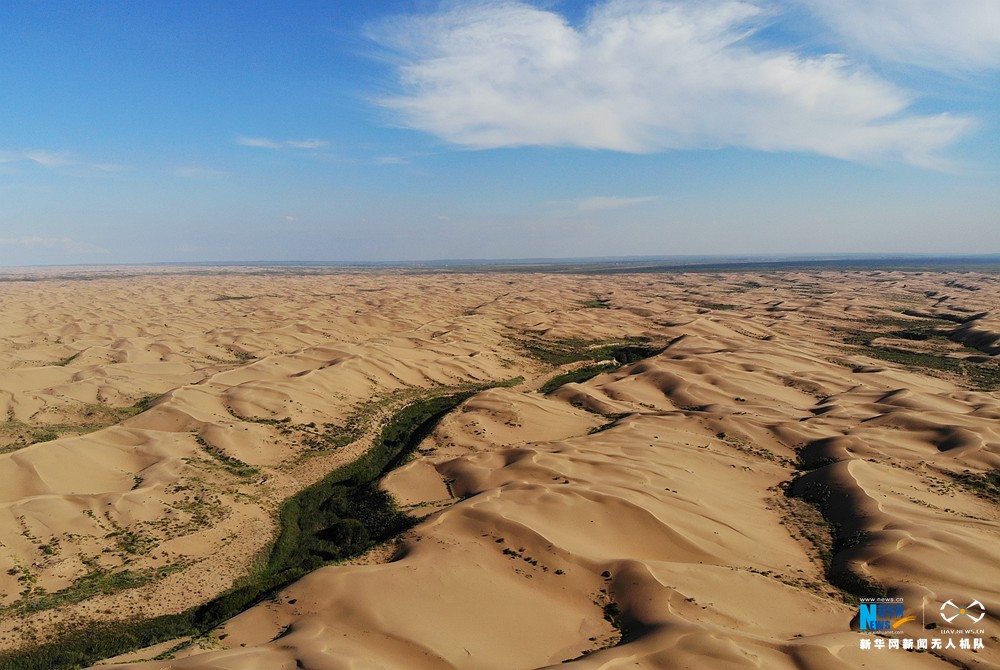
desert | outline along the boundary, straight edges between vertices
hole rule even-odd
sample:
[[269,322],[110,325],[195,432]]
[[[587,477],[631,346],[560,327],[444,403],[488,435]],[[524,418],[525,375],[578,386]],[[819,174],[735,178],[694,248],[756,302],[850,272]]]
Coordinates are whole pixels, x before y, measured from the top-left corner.
[[954,670],[1000,670],[1000,0],[487,0],[175,2],[12,0],[0,10],[0,670]]
[[[996,472],[1000,461],[1000,362],[997,357],[1000,278],[987,271],[795,268],[733,271],[469,271],[420,268],[136,268],[6,270],[0,277],[0,397],[6,418],[0,433],[0,668],[110,666],[141,669],[528,668],[991,668],[1000,664],[1000,542]],[[858,632],[859,604],[865,598],[899,598],[911,619],[881,638]],[[949,647],[941,614],[950,602],[986,613]],[[299,537],[275,565],[290,502],[314,498],[297,509]],[[334,472],[344,473],[338,494],[319,493]],[[914,641],[938,637],[943,647],[919,649]],[[878,638],[886,648],[865,649],[860,640]],[[328,519],[308,531],[305,516]]]

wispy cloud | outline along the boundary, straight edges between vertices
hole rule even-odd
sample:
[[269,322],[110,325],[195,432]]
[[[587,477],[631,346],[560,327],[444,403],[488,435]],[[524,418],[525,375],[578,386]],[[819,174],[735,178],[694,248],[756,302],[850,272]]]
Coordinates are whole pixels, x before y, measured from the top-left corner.
[[267,138],[239,136],[233,141],[238,145],[256,148],[261,148],[275,150],[287,149],[314,150],[325,148],[331,145],[325,140],[313,138],[298,140],[275,140]]
[[308,150],[313,150],[328,147],[330,143],[328,141],[317,139],[306,139],[304,140],[289,140],[284,143],[287,146],[294,148]]
[[246,137],[240,136],[233,141],[238,145],[256,148],[277,149],[282,148],[282,144],[278,142],[264,138]]
[[98,163],[91,166],[94,170],[102,172],[123,172],[129,169],[127,166],[114,163]]
[[573,200],[550,201],[545,204],[551,205],[570,206],[580,212],[619,209],[630,207],[658,200],[660,196],[621,197],[613,196],[594,196]]
[[231,174],[226,171],[202,167],[184,167],[172,170],[171,173],[175,176],[192,179],[211,179],[225,177]]
[[370,35],[398,54],[401,93],[378,101],[397,113],[401,124],[433,134],[453,144],[475,149],[532,145],[577,147],[639,153],[690,148],[744,147],[758,150],[810,152],[855,161],[895,159],[926,166],[942,166],[936,155],[974,125],[970,118],[949,114],[925,115],[908,112],[914,96],[842,55],[806,56],[791,50],[760,46],[747,38],[771,21],[773,9],[755,1],[706,1],[609,0],[594,7],[580,26],[573,26],[557,13],[520,2],[509,1],[456,5],[439,14],[397,18],[374,27]]
[[935,0],[798,0],[819,16],[852,47],[888,60],[913,64],[932,69],[947,71],[989,69],[1000,68],[1000,3],[995,0],[962,0],[958,2],[943,2]]
[[58,168],[73,165],[79,165],[83,163],[68,152],[59,152],[37,149],[0,151],[0,163],[31,163],[46,168]]
[[108,250],[90,243],[78,241],[69,237],[22,236],[18,237],[0,238],[0,247],[9,247],[20,248],[29,250],[44,249],[54,250],[73,255],[85,255],[108,254]]
[[27,150],[22,153],[23,158],[30,161],[47,168],[54,168],[77,164],[80,162],[72,157],[68,152],[54,152],[43,150]]
[[109,163],[90,163],[67,151],[54,151],[42,149],[12,150],[0,151],[0,164],[31,164],[48,169],[56,169],[68,167],[73,167],[79,169],[103,172],[116,172],[126,170],[125,166]]
[[644,196],[640,197],[590,197],[580,200],[577,207],[582,211],[590,211],[616,209],[625,208],[657,200],[659,196]]

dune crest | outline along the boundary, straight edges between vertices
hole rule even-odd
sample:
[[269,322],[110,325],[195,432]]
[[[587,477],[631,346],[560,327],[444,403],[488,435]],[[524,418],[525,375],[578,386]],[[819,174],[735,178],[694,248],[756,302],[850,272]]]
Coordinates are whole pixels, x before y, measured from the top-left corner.
[[[269,512],[283,499],[363,452],[372,436],[361,427],[419,390],[524,378],[519,386],[482,391],[445,416],[412,459],[380,484],[422,522],[370,558],[317,569],[198,641],[174,641],[173,658],[147,662],[165,647],[113,659],[128,668],[506,668],[577,667],[853,668],[879,660],[859,647],[854,596],[889,592],[919,615],[901,628],[907,638],[928,637],[919,617],[949,599],[984,603],[986,649],[920,654],[892,651],[892,668],[991,667],[1000,662],[997,621],[1000,612],[1000,518],[983,475],[1000,466],[1000,368],[992,354],[963,345],[966,322],[938,316],[996,311],[1000,283],[987,274],[971,278],[981,290],[947,297],[949,274],[886,272],[565,276],[507,275],[150,276],[99,286],[54,282],[54,317],[35,316],[10,284],[2,299],[17,307],[0,386],[11,420],[42,425],[78,411],[82,397],[123,409],[147,394],[162,394],[148,408],[99,430],[13,449],[0,456],[4,490],[1,567],[28,568],[49,594],[90,568],[78,558],[173,515],[182,520],[148,552],[101,552],[104,569],[164,569],[147,584],[4,621],[7,646],[19,641],[12,628],[70,616],[104,617],[177,611],[223,590],[274,535]],[[643,342],[659,353],[613,365],[600,346]],[[101,293],[110,311],[143,294],[151,316],[121,313],[101,324]],[[92,287],[100,289],[78,314],[68,297]],[[69,357],[85,340],[86,352],[60,366],[38,365],[41,358]],[[540,393],[548,379],[590,367],[594,369]],[[210,512],[197,528],[185,501]],[[3,593],[16,593],[19,575],[6,572]],[[39,547],[59,537],[60,553],[54,560]],[[592,361],[565,360],[591,347]]]

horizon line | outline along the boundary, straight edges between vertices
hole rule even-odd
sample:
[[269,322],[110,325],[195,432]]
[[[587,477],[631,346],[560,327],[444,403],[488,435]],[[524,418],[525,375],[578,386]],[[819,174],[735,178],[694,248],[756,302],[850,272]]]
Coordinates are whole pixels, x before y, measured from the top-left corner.
[[817,254],[801,253],[775,254],[688,254],[668,255],[494,258],[445,258],[421,260],[222,260],[196,261],[150,261],[103,263],[66,263],[11,265],[0,265],[0,271],[63,268],[83,269],[141,267],[317,267],[366,268],[449,267],[453,266],[482,267],[520,266],[617,265],[640,267],[651,264],[682,268],[703,265],[759,265],[851,263],[864,263],[923,262],[937,265],[952,262],[979,263],[1000,262],[1000,252],[944,254],[922,253],[889,253],[854,252]]

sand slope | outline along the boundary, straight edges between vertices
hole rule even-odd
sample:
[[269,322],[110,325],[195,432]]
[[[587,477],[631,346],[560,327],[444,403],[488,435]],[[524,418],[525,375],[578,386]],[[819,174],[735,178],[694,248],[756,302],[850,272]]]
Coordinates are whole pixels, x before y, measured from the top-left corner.
[[[57,566],[72,574],[71,561],[50,565],[24,532],[96,549],[107,538],[87,525],[102,518],[128,529],[180,512],[168,491],[200,479],[218,497],[218,517],[201,527],[186,527],[148,554],[123,556],[146,566],[181,556],[189,565],[144,587],[167,610],[218,591],[269,533],[267,512],[279,500],[365,447],[363,442],[305,459],[300,437],[251,418],[287,418],[296,424],[342,422],[367,399],[434,385],[525,376],[522,387],[481,392],[443,420],[415,459],[383,481],[402,506],[425,518],[401,540],[388,562],[323,567],[227,623],[213,636],[178,653],[178,659],[123,665],[140,668],[538,668],[565,664],[596,668],[760,668],[955,667],[994,667],[999,663],[1000,543],[997,508],[948,473],[976,475],[999,467],[1000,396],[954,368],[920,369],[877,357],[841,332],[893,320],[878,333],[906,352],[939,350],[951,360],[991,361],[989,352],[962,346],[970,324],[944,319],[931,339],[909,341],[899,333],[927,317],[900,314],[978,314],[985,325],[1000,303],[1000,283],[991,276],[865,272],[750,275],[476,276],[148,277],[139,289],[179,308],[177,329],[146,335],[154,326],[119,317],[119,351],[170,349],[165,375],[129,369],[122,386],[141,394],[154,377],[172,389],[152,409],[97,433],[24,447],[0,457],[7,513],[3,548],[13,566],[34,560],[37,575],[55,581]],[[945,600],[984,603],[986,650],[914,654],[897,650],[861,651],[851,624],[858,613],[841,588],[886,587],[918,615],[904,635],[921,638],[921,606],[930,620]],[[9,404],[32,419],[69,410],[72,386],[102,375],[124,375],[115,364],[71,361],[59,369],[29,364],[50,351],[38,334],[54,332],[22,305],[25,321],[10,333],[28,346],[7,352]],[[527,356],[519,340],[600,340],[644,335],[669,346],[659,355],[541,395],[534,391],[550,369]],[[193,435],[260,469],[247,481],[215,468]],[[836,528],[829,582],[816,539],[829,529],[813,506],[785,492],[819,501]],[[76,605],[91,614],[141,601],[140,591],[132,590]],[[206,352],[239,345],[258,359],[217,364]],[[278,295],[271,304],[258,298],[197,302],[202,295]],[[93,319],[76,334],[100,351]],[[69,383],[60,374],[78,365],[90,376]],[[610,310],[582,306],[590,296],[607,300]]]

